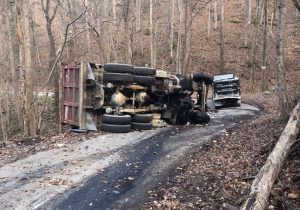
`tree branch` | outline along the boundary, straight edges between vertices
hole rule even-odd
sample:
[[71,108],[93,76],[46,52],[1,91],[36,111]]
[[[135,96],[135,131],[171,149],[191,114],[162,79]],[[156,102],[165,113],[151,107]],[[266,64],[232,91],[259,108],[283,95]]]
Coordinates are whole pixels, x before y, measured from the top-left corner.
[[46,83],[45,85],[47,89],[45,98],[44,102],[43,107],[39,115],[38,122],[38,133],[40,133],[41,128],[42,124],[42,120],[45,109],[47,104],[49,91],[49,87],[48,87],[54,72],[56,68],[58,62],[62,54],[66,44],[68,40],[68,34],[70,26],[72,25],[82,17],[84,16],[87,11],[87,7],[84,3],[85,10],[79,15],[75,18],[69,23],[68,23],[66,27],[63,41],[61,46],[56,57],[55,61],[52,66],[51,70]]
[[300,11],[300,0],[292,0],[296,8]]

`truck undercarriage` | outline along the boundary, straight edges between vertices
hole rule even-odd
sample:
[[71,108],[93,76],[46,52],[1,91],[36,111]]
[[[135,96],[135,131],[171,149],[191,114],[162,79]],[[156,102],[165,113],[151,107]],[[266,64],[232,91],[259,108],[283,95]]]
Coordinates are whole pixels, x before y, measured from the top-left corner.
[[61,98],[62,104],[61,109],[62,123],[71,125],[76,128],[90,130],[96,130],[100,129],[111,132],[128,132],[132,129],[141,130],[146,130],[156,127],[163,126],[165,121],[171,124],[185,124],[189,121],[192,123],[209,123],[209,116],[205,113],[207,97],[208,86],[212,84],[212,80],[208,75],[201,73],[197,73],[186,75],[170,75],[166,71],[145,67],[136,67],[125,64],[105,64],[104,66],[90,63],[73,63],[71,64],[63,64],[61,76]]

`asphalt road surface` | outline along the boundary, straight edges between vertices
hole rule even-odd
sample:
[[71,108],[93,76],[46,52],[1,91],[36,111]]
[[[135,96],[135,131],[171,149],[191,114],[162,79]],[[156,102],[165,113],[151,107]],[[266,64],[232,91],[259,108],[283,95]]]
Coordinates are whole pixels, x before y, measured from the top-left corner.
[[190,150],[196,147],[200,147],[210,141],[213,136],[225,133],[227,129],[245,121],[250,120],[259,114],[259,109],[243,103],[241,107],[228,108],[222,109],[215,113],[210,113],[211,121],[208,125],[169,126],[165,128],[140,132],[133,132],[126,134],[108,134],[64,147],[38,153],[0,168],[0,209],[141,209],[143,204],[147,199],[147,192],[153,185],[163,181],[176,165],[185,158],[185,154]]

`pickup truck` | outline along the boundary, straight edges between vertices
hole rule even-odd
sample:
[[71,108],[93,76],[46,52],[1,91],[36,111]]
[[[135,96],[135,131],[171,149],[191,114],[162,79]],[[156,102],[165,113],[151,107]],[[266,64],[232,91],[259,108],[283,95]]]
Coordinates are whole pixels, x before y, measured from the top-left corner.
[[[209,115],[205,112],[207,99],[208,88],[212,83],[212,78],[204,73],[196,73],[185,75],[171,75],[166,71],[148,67],[139,67],[126,64],[119,64],[111,63],[103,65],[90,63],[77,63],[63,63],[61,74],[61,122],[81,130],[102,130],[108,132],[124,133],[133,130],[147,130],[156,127],[162,126],[167,122],[171,124],[202,123],[208,123],[210,120]],[[196,100],[192,100],[192,96],[196,98]]]

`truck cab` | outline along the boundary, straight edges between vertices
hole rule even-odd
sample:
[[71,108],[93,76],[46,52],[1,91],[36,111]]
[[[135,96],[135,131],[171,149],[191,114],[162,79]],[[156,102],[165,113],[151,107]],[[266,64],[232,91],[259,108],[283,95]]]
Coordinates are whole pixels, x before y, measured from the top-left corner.
[[226,106],[240,106],[241,104],[240,86],[240,82],[239,78],[232,73],[227,73],[229,74],[224,74],[214,75],[213,78],[213,100],[216,108]]

